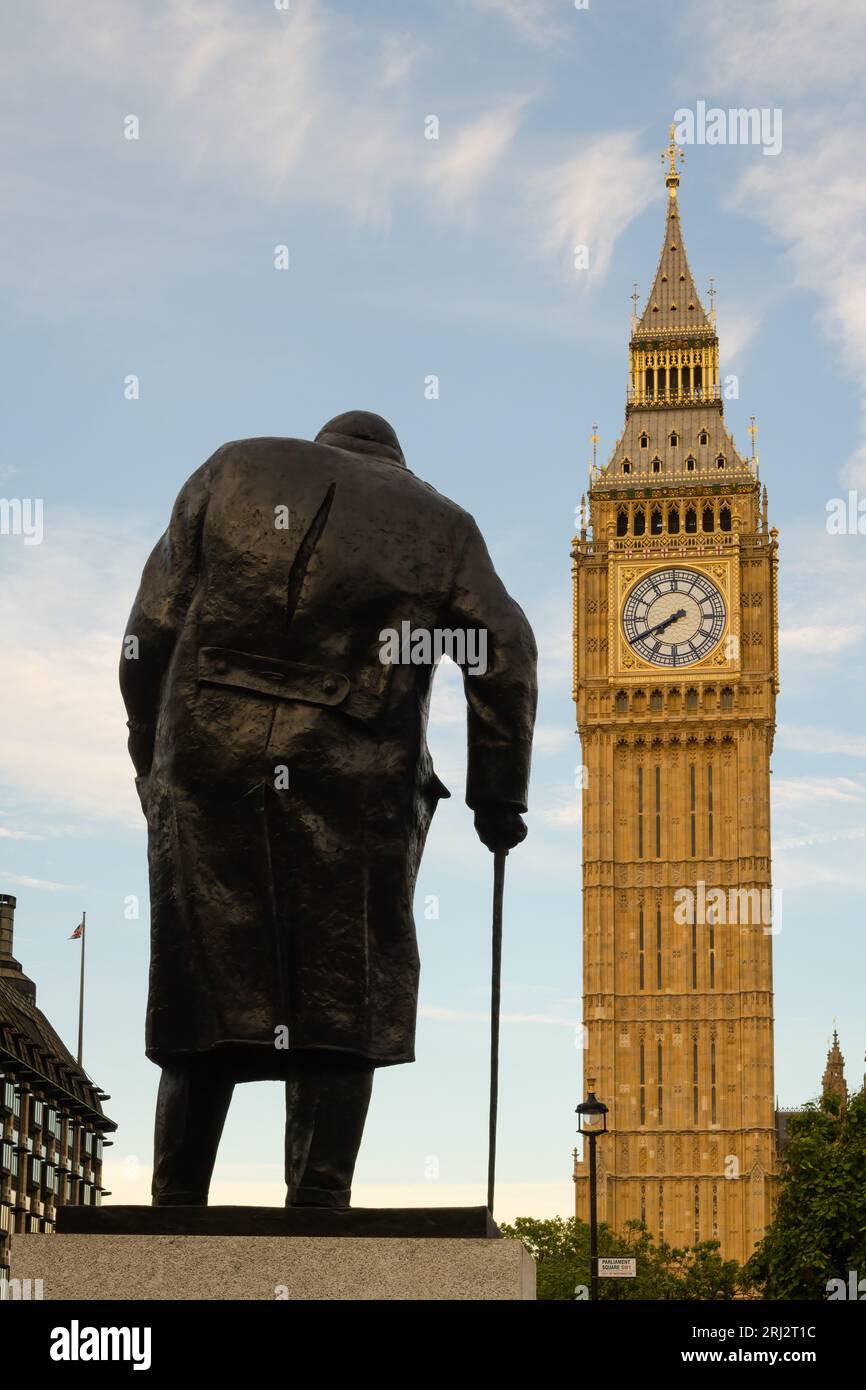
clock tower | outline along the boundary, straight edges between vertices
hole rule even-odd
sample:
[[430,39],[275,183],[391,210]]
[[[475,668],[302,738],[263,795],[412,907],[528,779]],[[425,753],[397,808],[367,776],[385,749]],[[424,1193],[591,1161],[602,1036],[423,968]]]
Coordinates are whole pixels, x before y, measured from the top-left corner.
[[[773,919],[770,846],[770,764],[778,686],[777,531],[768,528],[766,490],[761,491],[753,431],[751,457],[740,456],[725,425],[714,309],[702,306],[686,259],[678,202],[677,148],[672,134],[666,155],[664,239],[655,280],[642,315],[633,314],[625,426],[607,465],[593,467],[574,550],[574,692],[582,756],[584,1078],[609,1107],[608,1133],[599,1144],[599,1218],[621,1232],[629,1219],[643,1220],[657,1239],[678,1247],[717,1238],[726,1258],[747,1259],[772,1215],[776,1168],[773,1066],[772,939],[780,924]],[[575,1158],[576,1215],[588,1220],[588,1166]]]

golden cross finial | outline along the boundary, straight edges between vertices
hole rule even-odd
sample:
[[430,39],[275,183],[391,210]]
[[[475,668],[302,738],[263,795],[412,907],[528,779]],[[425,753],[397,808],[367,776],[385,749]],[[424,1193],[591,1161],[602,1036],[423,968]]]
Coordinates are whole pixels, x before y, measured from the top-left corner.
[[670,196],[674,197],[680,180],[680,176],[677,170],[677,156],[684,163],[684,152],[677,144],[675,138],[675,124],[671,123],[669,130],[669,144],[666,150],[661,155],[662,163],[668,162],[665,178],[665,182]]

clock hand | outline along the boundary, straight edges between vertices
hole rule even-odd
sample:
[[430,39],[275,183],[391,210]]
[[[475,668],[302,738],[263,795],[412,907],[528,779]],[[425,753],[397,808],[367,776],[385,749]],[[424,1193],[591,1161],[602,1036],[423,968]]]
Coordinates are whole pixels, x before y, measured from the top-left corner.
[[654,635],[663,631],[674,622],[686,616],[686,610],[680,609],[666,619],[648,629],[642,633],[636,634],[632,641],[637,641],[642,640],[649,636]]

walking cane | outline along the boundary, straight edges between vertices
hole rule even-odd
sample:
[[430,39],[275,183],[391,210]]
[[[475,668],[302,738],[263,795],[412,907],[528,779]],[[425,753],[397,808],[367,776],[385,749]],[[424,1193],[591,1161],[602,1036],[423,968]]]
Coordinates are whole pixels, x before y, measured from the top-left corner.
[[508,853],[508,849],[497,849],[494,854],[494,876],[492,954],[491,1017],[490,1091],[487,1207],[492,1217],[494,1204],[497,1115],[498,1105],[499,1035],[501,988],[502,933],[505,862]]

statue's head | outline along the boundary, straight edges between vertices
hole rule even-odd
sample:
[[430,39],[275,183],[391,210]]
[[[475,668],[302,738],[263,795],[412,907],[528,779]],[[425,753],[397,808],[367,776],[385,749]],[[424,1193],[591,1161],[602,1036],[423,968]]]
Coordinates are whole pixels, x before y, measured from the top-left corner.
[[316,436],[316,443],[379,456],[405,466],[405,460],[395,431],[385,419],[374,413],[363,411],[349,411],[335,417],[325,424]]

